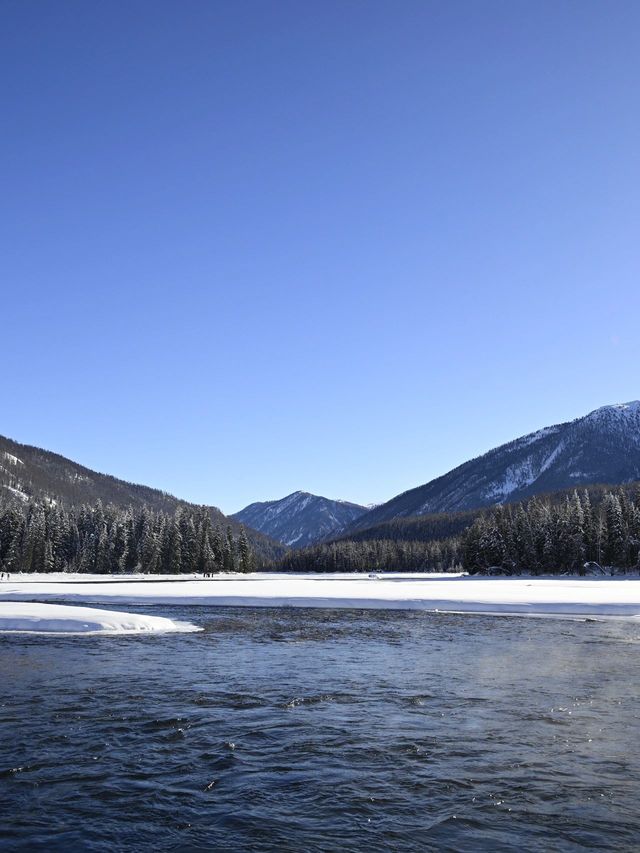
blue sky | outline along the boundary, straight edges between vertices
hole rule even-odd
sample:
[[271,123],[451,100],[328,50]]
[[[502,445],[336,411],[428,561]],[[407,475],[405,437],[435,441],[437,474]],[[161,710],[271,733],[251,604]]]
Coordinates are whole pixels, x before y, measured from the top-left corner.
[[383,501],[519,434],[585,413],[602,404],[639,398],[640,226],[640,4],[633,2],[431,2],[134,0],[126,3],[3,0],[0,34],[1,108],[0,161],[2,384],[0,434],[60,452],[90,467],[234,512],[253,500],[275,499],[297,489],[368,503]]

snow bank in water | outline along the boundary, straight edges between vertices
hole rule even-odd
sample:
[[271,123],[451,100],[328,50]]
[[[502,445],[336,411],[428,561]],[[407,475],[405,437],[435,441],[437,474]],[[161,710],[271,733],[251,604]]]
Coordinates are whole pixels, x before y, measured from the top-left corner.
[[257,575],[220,575],[208,580],[179,577],[164,580],[117,577],[98,580],[67,576],[67,581],[47,582],[42,575],[35,581],[25,576],[0,583],[0,600],[29,600],[139,605],[165,604],[170,605],[300,607],[397,609],[502,614],[640,617],[640,579],[636,578],[485,578],[445,575],[382,575],[375,577],[364,575]]
[[60,633],[81,634],[127,634],[196,631],[201,629],[188,623],[182,623],[163,617],[142,615],[83,607],[27,602],[11,601],[0,603],[0,632]]

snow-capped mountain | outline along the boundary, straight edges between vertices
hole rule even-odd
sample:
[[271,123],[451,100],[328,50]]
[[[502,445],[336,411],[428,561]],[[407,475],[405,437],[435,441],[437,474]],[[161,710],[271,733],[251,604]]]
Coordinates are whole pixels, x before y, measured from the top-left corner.
[[620,484],[640,479],[640,401],[601,407],[585,416],[569,422],[547,427],[517,439],[465,463],[431,482],[408,491],[373,509],[363,518],[350,525],[349,532],[400,517],[464,510],[520,500],[538,494],[588,484]]
[[367,512],[367,508],[356,504],[338,500],[333,500],[301,491],[297,491],[279,500],[253,503],[233,515],[234,519],[287,545],[298,548],[314,543],[336,533]]

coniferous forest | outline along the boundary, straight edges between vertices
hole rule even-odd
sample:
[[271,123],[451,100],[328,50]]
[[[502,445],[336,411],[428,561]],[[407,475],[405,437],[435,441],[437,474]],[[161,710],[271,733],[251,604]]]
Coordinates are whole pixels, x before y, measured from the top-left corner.
[[462,549],[460,539],[453,538],[428,542],[379,539],[364,541],[342,540],[315,545],[305,549],[290,551],[273,566],[279,570],[292,573],[313,572],[323,573],[328,572],[425,571],[439,572],[460,570]]
[[92,506],[68,507],[32,500],[25,503],[9,501],[0,505],[0,569],[7,572],[149,573],[153,574],[208,573],[262,569],[286,572],[459,571],[545,574],[582,573],[587,562],[623,570],[640,570],[640,488],[593,489],[540,498],[480,511],[402,520],[357,534],[358,538],[346,538],[286,552],[281,558],[266,563],[257,558],[244,530],[235,535],[231,527],[213,524],[208,509],[180,507],[172,513],[143,507],[120,507],[99,501]]
[[[464,514],[467,528],[464,532],[444,538],[427,538],[427,531],[456,529],[455,515],[439,517],[437,521],[414,519],[401,520],[390,526],[374,529],[374,533],[393,533],[394,538],[342,539],[287,553],[277,564],[282,570],[292,572],[377,571],[466,571],[480,573],[490,570],[507,574],[528,573],[534,574],[583,573],[585,563],[592,562],[625,570],[640,570],[640,488],[609,490],[595,489],[544,498],[537,497],[525,502]],[[425,531],[425,541],[415,539],[417,530]],[[408,538],[401,538],[404,530]]]
[[614,491],[604,491],[595,506],[588,490],[579,493],[575,491],[560,502],[554,503],[538,498],[519,504],[500,507],[478,517],[464,536],[461,563],[467,571],[476,572],[494,567],[513,573],[549,574],[563,572],[582,573],[587,562],[624,570],[640,569],[640,487],[631,492],[621,488]]
[[31,501],[22,505],[10,502],[0,506],[0,567],[6,572],[150,573],[155,574],[236,571],[249,572],[255,568],[255,558],[245,532],[235,535],[230,527],[213,526],[208,508],[190,510],[180,507],[172,514],[147,508],[123,508],[98,501],[95,505],[71,508]]

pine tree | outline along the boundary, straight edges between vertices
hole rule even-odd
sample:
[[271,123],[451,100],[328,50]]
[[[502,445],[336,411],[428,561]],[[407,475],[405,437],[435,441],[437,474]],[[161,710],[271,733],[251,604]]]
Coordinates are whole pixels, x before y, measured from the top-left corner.
[[216,525],[210,537],[210,542],[214,556],[214,560],[220,571],[226,570],[225,567],[225,562],[222,531],[219,525]]
[[193,572],[197,571],[200,561],[200,547],[193,518],[182,513],[179,521],[179,525],[181,536],[181,561],[184,572]]
[[223,566],[225,572],[234,572],[236,569],[236,565],[235,544],[231,526],[227,526],[225,539],[223,545],[224,550],[223,555]]
[[566,508],[567,526],[567,535],[566,564],[570,569],[581,571],[584,563],[586,551],[586,544],[584,524],[585,518],[581,500],[576,490],[567,502]]
[[597,559],[596,550],[596,529],[592,505],[588,490],[584,490],[582,495],[581,504],[583,512],[584,523],[585,559],[588,561],[593,561]]
[[25,547],[24,555],[23,570],[27,572],[43,572],[44,562],[45,538],[46,529],[43,508],[35,504],[31,504],[29,508],[26,522]]
[[[109,573],[111,569],[109,555],[109,542],[106,522],[101,519],[100,525],[95,538],[95,548],[94,571],[99,574]],[[102,519],[104,516],[98,516]]]
[[128,534],[126,523],[126,518],[122,521],[116,523],[112,537],[111,560],[112,571],[120,573],[124,573],[127,565],[129,550]]
[[250,573],[253,569],[253,557],[248,539],[244,527],[241,531],[238,543],[240,571],[244,573]]
[[215,555],[207,534],[205,537],[202,549],[201,571],[208,574],[218,572],[220,571],[220,567],[216,562]]
[[615,567],[621,567],[627,565],[627,538],[622,508],[619,496],[607,492],[604,502],[607,534],[605,550],[605,559],[608,565]]
[[171,524],[167,526],[167,540],[165,566],[165,571],[169,574],[175,575],[182,573],[182,538],[177,520],[174,518]]

